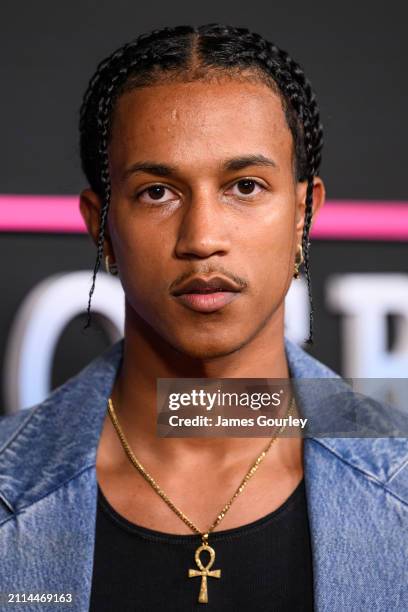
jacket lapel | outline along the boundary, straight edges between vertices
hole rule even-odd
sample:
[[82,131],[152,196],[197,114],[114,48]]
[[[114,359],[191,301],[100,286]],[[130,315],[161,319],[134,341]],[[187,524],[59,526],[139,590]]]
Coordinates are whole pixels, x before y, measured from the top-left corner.
[[[408,610],[408,564],[405,560],[408,544],[406,527],[408,516],[408,479],[401,467],[407,464],[408,447],[406,438],[309,437],[304,439],[304,472],[313,560],[315,609],[319,612],[343,612],[347,610],[378,612]],[[293,379],[334,378],[338,375],[305,353],[297,346],[287,341],[286,349]],[[313,386],[301,386],[300,409],[304,417],[316,417],[316,405],[323,420],[323,409],[340,414],[339,426],[344,409],[343,401],[346,396],[340,388],[346,384],[340,379],[329,383],[336,386],[339,392],[327,394],[333,403],[327,406],[313,396]],[[355,410],[362,407],[361,398],[355,395]],[[343,419],[346,428],[348,420]]]

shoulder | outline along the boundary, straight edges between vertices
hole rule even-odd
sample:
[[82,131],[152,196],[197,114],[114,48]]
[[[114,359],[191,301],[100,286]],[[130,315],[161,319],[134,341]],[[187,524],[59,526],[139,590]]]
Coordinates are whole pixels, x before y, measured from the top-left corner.
[[97,356],[80,371],[54,390],[41,402],[13,413],[0,416],[0,456],[3,450],[22,434],[36,436],[41,432],[43,441],[48,433],[55,436],[69,429],[75,430],[79,423],[89,426],[92,418],[92,410],[94,406],[98,406],[106,400],[112,387],[123,352],[123,339],[108,347],[103,353]]
[[358,478],[376,483],[383,492],[387,492],[404,504],[408,506],[408,417],[406,411],[390,410],[390,407],[354,390],[350,383],[326,365],[312,356],[299,346],[285,338],[285,347],[288,361],[303,415],[309,418],[312,430],[308,447],[316,449],[314,470],[327,469],[329,464],[341,474],[344,468]]
[[25,507],[95,465],[97,447],[107,407],[107,399],[111,391],[121,356],[122,344],[118,342],[98,356],[77,374],[55,390],[43,402],[0,419],[0,498],[7,501],[7,505],[15,511]]

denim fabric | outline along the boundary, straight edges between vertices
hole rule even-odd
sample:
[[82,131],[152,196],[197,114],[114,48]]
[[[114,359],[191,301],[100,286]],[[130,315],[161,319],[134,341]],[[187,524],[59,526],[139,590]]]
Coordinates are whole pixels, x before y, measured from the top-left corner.
[[[72,594],[73,603],[42,603],[0,604],[0,610],[49,611],[71,610],[88,612],[92,577],[97,491],[95,458],[109,396],[123,353],[123,339],[113,345],[80,372],[54,391],[42,403],[0,420],[0,597],[4,598],[9,592]],[[315,606],[316,612],[408,612],[408,443],[406,438],[310,438],[304,440],[305,483],[312,542]],[[292,378],[339,378],[337,374],[285,338],[285,347]],[[299,407],[304,415],[312,412],[315,404],[312,396],[303,396]]]

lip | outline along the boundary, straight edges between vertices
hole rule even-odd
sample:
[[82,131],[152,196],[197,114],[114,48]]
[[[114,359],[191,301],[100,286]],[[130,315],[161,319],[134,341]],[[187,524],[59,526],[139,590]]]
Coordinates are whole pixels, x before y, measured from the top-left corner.
[[240,295],[243,288],[231,280],[221,275],[217,275],[209,277],[201,276],[196,276],[190,279],[178,286],[171,292],[175,299],[190,309],[198,312],[209,313],[217,311],[224,307]]
[[240,292],[234,291],[220,291],[212,293],[184,293],[174,297],[180,302],[192,310],[199,312],[208,313],[217,311],[224,307],[236,298],[240,296]]
[[241,287],[231,280],[221,275],[217,275],[206,278],[208,277],[200,276],[196,276],[178,286],[172,291],[172,295],[176,297],[183,295],[181,294],[202,293],[208,293],[206,294],[221,292],[230,292],[235,293],[241,291]]

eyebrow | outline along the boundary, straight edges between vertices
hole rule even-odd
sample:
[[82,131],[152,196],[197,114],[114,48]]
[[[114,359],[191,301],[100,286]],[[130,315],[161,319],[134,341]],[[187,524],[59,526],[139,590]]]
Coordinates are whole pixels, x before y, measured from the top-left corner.
[[[276,168],[278,167],[275,161],[260,154],[249,154],[251,155],[240,156],[224,161],[221,166],[224,171],[236,171],[244,169],[250,166],[263,166]],[[123,180],[126,180],[130,175],[141,172],[151,174],[155,176],[166,177],[175,176],[178,172],[177,168],[173,166],[149,161],[143,162],[136,162],[126,169],[123,175]]]
[[175,167],[153,162],[147,161],[145,162],[136,162],[126,169],[123,175],[123,180],[126,180],[129,176],[133,174],[142,172],[162,177],[168,177],[176,174],[177,170]]
[[223,165],[225,170],[234,171],[244,169],[249,166],[264,166],[277,168],[277,165],[275,161],[260,154],[254,154],[233,158],[226,161]]

